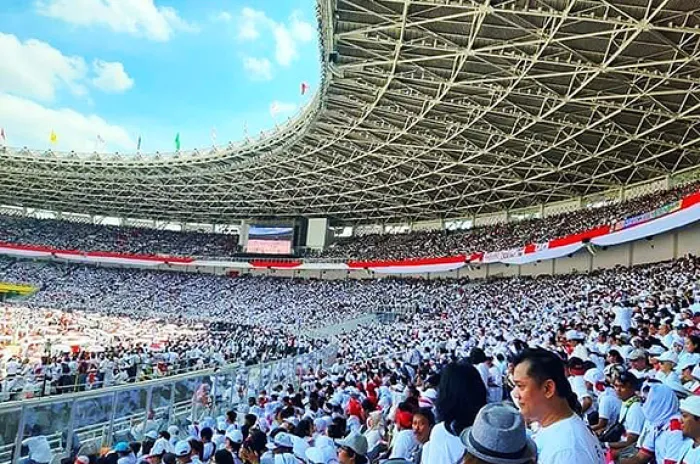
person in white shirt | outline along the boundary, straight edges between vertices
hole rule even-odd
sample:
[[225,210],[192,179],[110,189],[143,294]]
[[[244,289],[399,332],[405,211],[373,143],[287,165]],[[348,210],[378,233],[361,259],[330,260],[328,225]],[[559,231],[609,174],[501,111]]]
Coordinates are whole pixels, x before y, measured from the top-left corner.
[[677,354],[671,351],[667,351],[657,359],[661,366],[655,377],[658,380],[662,382],[673,382],[680,383],[680,378],[674,370],[678,362],[678,358]]
[[641,434],[645,423],[645,418],[642,409],[642,403],[636,392],[638,388],[639,381],[634,375],[629,372],[623,372],[613,380],[616,393],[618,397],[622,402],[619,421],[624,428],[620,441],[605,443],[604,446],[612,450],[614,459],[624,454],[636,454],[636,445]]
[[572,348],[571,357],[576,357],[584,361],[589,361],[589,353],[584,343],[585,341],[585,334],[576,330],[571,330],[566,333],[566,338]]
[[680,402],[680,408],[682,416],[682,431],[685,439],[683,451],[682,450],[677,464],[693,464],[700,463],[700,396],[692,396]]
[[650,370],[648,364],[647,357],[645,351],[640,349],[635,349],[630,352],[627,358],[628,363],[630,367],[629,371],[638,379],[643,380],[647,378],[650,374]]
[[514,361],[514,397],[523,415],[527,421],[539,423],[540,428],[534,438],[538,451],[538,464],[605,464],[604,454],[598,440],[575,411],[578,406],[576,398],[566,377],[563,361],[554,353],[540,348],[524,350]]
[[53,455],[48,441],[46,437],[42,435],[27,438],[22,441],[22,445],[27,447],[29,451],[29,456],[26,464],[48,464],[52,459]]
[[646,399],[642,407],[646,422],[638,443],[639,450],[636,455],[620,460],[620,464],[646,464],[655,461],[661,464],[677,464],[683,445],[679,406],[678,400],[673,390],[664,384],[654,383],[647,387],[648,391]]
[[618,397],[614,389],[606,383],[600,382],[593,387],[596,389],[603,389],[598,395],[598,423],[592,426],[592,430],[597,433],[602,432],[609,426],[619,421],[622,406],[622,402]]
[[620,307],[614,307],[613,310],[615,317],[613,324],[613,326],[619,326],[624,332],[628,332],[631,326],[632,321],[632,317],[634,312],[633,308],[625,306]]

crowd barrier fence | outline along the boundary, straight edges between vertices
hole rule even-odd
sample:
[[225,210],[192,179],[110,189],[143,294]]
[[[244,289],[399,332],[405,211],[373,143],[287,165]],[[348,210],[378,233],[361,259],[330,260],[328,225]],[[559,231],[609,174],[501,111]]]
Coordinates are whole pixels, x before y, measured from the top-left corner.
[[22,445],[28,438],[43,436],[48,440],[53,458],[49,464],[56,464],[80,449],[81,453],[92,454],[123,439],[141,440],[149,430],[162,431],[170,425],[177,425],[181,431],[189,424],[206,416],[215,417],[247,403],[247,398],[265,389],[269,391],[275,385],[292,385],[296,390],[301,382],[301,373],[317,366],[327,366],[333,363],[338,349],[332,345],[306,354],[251,366],[236,364],[123,385],[64,395],[0,403],[0,464],[18,464],[28,459],[28,448]]

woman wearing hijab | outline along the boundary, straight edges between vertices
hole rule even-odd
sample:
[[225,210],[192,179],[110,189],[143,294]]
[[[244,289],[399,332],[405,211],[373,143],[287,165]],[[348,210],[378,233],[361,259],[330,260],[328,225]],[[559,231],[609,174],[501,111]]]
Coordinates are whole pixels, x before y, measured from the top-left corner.
[[480,374],[474,366],[464,363],[452,363],[442,371],[436,404],[439,422],[432,430],[429,441],[424,445],[421,460],[422,464],[455,464],[461,461],[466,449],[460,438],[460,434],[468,427],[472,426],[479,410],[487,403],[487,390]]
[[369,414],[367,421],[367,429],[364,434],[365,437],[368,443],[368,450],[373,450],[377,444],[378,444],[384,439],[385,429],[384,422],[381,411],[374,411]]
[[649,389],[642,408],[646,421],[638,442],[640,448],[637,454],[629,458],[620,459],[620,464],[648,464],[655,459],[657,463],[677,462],[683,447],[683,438],[681,418],[678,399],[671,388],[663,384],[654,383],[642,390]]

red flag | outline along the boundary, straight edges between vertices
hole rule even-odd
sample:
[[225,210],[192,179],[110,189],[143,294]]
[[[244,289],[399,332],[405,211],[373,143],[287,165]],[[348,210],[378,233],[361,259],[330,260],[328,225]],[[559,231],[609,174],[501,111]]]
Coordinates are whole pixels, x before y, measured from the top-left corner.
[[302,82],[301,85],[301,95],[305,95],[306,92],[309,88],[308,84],[306,82]]

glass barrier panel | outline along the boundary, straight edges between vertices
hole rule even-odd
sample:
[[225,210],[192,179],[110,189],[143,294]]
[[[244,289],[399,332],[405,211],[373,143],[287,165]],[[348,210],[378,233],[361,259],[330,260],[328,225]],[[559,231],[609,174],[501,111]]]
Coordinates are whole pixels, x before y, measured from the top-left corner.
[[[154,420],[167,425],[170,418],[170,402],[172,390],[172,385],[160,385],[153,387],[152,392],[151,403],[148,408],[153,417]],[[158,431],[164,430],[164,427],[159,427]]]
[[199,421],[206,417],[212,417],[215,413],[214,408],[215,404],[212,392],[212,386],[213,382],[211,376],[205,376],[196,379],[196,389],[193,399],[193,403],[191,421]]
[[0,414],[0,462],[9,462],[12,457],[12,453],[14,449],[14,443],[18,432],[21,413],[21,408],[3,410]]
[[260,390],[261,376],[261,367],[258,365],[254,366],[250,366],[249,369],[248,386],[249,394],[253,396],[257,397]]
[[235,390],[234,377],[235,373],[217,373],[213,377],[212,395],[214,399],[214,408],[216,416],[225,414],[225,412],[231,408],[233,401],[233,395]]
[[93,454],[98,452],[103,445],[108,446],[110,445],[108,438],[109,424],[111,420],[114,393],[92,398],[76,400],[76,410],[74,416],[74,430],[71,447],[75,455],[81,450],[81,454]]
[[150,423],[144,423],[146,415],[147,397],[147,388],[135,388],[130,390],[119,392],[117,394],[115,415],[114,418],[112,442],[127,441],[138,441],[149,427]]
[[69,400],[49,404],[26,407],[24,411],[24,428],[22,432],[22,446],[20,452],[20,458],[30,458],[36,462],[48,464],[57,455],[63,452],[68,435],[67,431],[70,427],[71,408],[74,402]]

